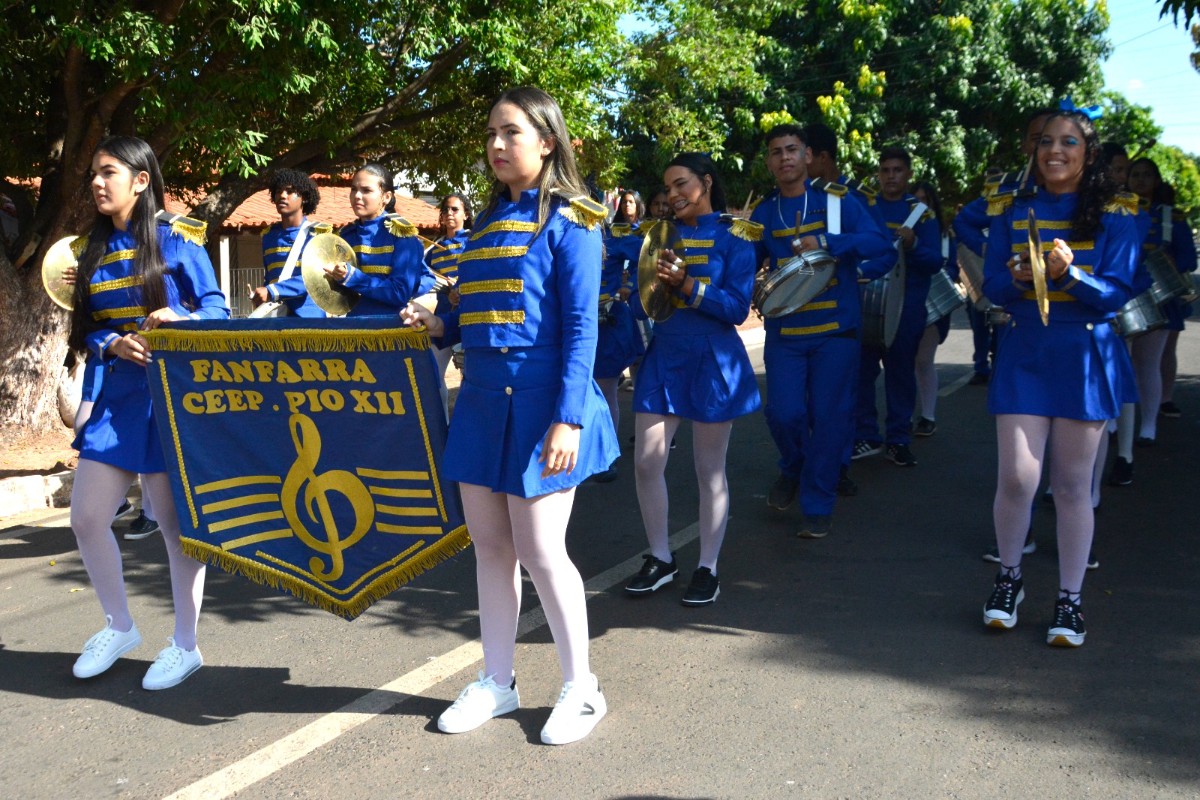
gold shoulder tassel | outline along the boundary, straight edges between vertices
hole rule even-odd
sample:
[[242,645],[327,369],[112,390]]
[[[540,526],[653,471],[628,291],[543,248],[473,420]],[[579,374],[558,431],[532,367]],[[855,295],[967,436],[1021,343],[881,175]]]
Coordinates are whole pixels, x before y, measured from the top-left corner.
[[591,230],[608,219],[608,208],[596,201],[583,195],[571,196],[565,190],[555,189],[552,194],[568,201],[568,205],[561,207],[559,212],[575,223],[587,229]]
[[157,221],[168,225],[174,233],[191,242],[203,247],[207,241],[207,223],[190,217],[161,210],[156,216]]
[[398,237],[411,237],[417,235],[417,227],[403,217],[398,215],[389,215],[385,223],[388,231]]
[[731,225],[731,233],[735,236],[749,242],[758,242],[762,240],[764,225],[739,218],[733,218]]
[[987,212],[988,216],[998,216],[1004,213],[1011,207],[1014,197],[1013,193],[1008,192],[993,194],[988,200]]

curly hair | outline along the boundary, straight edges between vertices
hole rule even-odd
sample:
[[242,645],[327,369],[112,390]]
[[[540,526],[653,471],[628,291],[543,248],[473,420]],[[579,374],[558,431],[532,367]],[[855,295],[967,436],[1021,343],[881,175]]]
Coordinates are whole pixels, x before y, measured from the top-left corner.
[[1044,130],[1055,120],[1061,118],[1068,120],[1078,127],[1085,143],[1084,166],[1078,189],[1078,201],[1072,223],[1072,236],[1081,239],[1093,239],[1102,228],[1101,220],[1105,206],[1111,202],[1118,189],[1107,170],[1107,163],[1102,155],[1100,139],[1091,120],[1079,111],[1059,111],[1047,118]]
[[269,195],[273,202],[278,194],[286,190],[292,190],[299,194],[302,200],[302,209],[304,214],[310,214],[315,211],[320,201],[319,189],[310,177],[301,171],[289,168],[285,168],[273,173],[268,183]]

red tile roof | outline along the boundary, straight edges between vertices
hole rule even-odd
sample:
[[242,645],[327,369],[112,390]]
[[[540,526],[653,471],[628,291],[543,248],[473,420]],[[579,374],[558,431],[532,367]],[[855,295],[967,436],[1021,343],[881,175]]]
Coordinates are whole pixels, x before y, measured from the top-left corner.
[[[270,200],[267,189],[254,194],[240,205],[221,225],[222,231],[227,233],[238,230],[264,228],[278,221],[279,217],[274,205]],[[330,223],[336,227],[341,227],[356,220],[350,205],[349,194],[351,188],[343,186],[320,186],[321,199],[317,209],[311,216],[318,221]],[[415,198],[397,197],[395,213],[404,217],[419,228],[432,229],[437,228],[439,212],[435,206]]]

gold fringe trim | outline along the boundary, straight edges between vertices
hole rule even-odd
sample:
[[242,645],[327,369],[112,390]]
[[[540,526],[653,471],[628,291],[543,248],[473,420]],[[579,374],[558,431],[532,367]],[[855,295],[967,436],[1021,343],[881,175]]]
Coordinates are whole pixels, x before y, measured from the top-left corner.
[[558,211],[574,223],[591,230],[608,219],[608,209],[600,203],[584,195],[570,196],[564,189],[553,190],[553,194],[568,201],[568,205],[562,207]]
[[681,241],[685,249],[691,249],[712,248],[715,244],[714,240],[682,239]]
[[734,218],[731,224],[730,230],[733,235],[748,242],[758,242],[762,240],[764,227],[763,225],[740,218]]
[[622,238],[632,234],[632,226],[628,223],[614,223],[610,228],[611,235],[616,238]]
[[390,245],[384,246],[355,245],[351,247],[355,253],[369,255],[376,255],[394,253],[394,246]]
[[112,252],[103,256],[100,262],[101,267],[122,261],[133,259],[136,254],[136,249],[127,249]]
[[495,311],[462,313],[459,322],[460,326],[476,324],[523,324],[525,320],[525,311]]
[[1115,213],[1121,215],[1135,215],[1139,212],[1138,197],[1136,194],[1125,192],[1118,192],[1114,196],[1112,201],[1104,206],[1103,211],[1110,213]]
[[392,267],[389,265],[363,265],[358,268],[364,273],[374,275],[390,275],[392,271]]
[[161,223],[168,224],[172,232],[188,241],[203,247],[207,241],[207,223],[182,215],[176,215],[170,212],[163,210],[156,215],[156,219]]
[[116,290],[138,286],[143,284],[143,280],[142,276],[130,276],[128,277],[95,283],[91,285],[89,291],[93,296],[102,292]]
[[987,216],[999,216],[1006,212],[1011,206],[1014,199],[1014,195],[1008,192],[1001,194],[995,194],[988,199]]
[[495,279],[491,280],[464,282],[460,284],[459,291],[461,295],[491,292],[497,292],[520,293],[524,291],[524,279]]
[[349,620],[354,619],[373,604],[434,566],[450,559],[471,545],[469,533],[464,525],[442,536],[437,542],[422,550],[412,558],[390,569],[367,585],[348,600],[340,600],[293,575],[253,560],[230,553],[217,546],[191,538],[181,537],[183,552],[193,559],[216,566],[227,573],[241,576],[261,585],[288,592],[302,601]]
[[536,222],[528,222],[516,220],[501,220],[490,223],[482,229],[473,233],[470,237],[469,241],[475,241],[491,233],[502,232],[515,232],[536,233],[539,227]]
[[147,312],[144,306],[133,306],[99,310],[92,313],[92,320],[99,321],[117,319],[132,317],[145,317]]
[[395,236],[400,238],[409,237],[413,237],[417,235],[417,227],[403,217],[398,215],[389,215],[385,223],[387,230]]
[[299,329],[284,331],[219,331],[174,330],[161,327],[144,333],[153,350],[201,353],[260,352],[382,352],[408,350],[427,350],[430,346],[428,333],[421,331],[396,329],[388,331]]
[[528,251],[528,246],[497,246],[495,247],[483,247],[463,252],[457,260],[460,265],[471,261],[498,258],[514,258],[524,256]]

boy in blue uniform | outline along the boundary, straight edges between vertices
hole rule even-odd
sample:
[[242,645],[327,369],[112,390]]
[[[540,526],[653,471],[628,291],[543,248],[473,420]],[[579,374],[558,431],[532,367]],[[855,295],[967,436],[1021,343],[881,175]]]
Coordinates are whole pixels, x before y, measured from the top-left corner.
[[[265,273],[265,285],[254,289],[250,299],[255,309],[267,302],[284,302],[289,317],[324,318],[326,314],[308,296],[300,270],[299,259],[308,241],[313,235],[332,231],[331,225],[309,223],[307,216],[315,211],[320,201],[319,189],[307,174],[293,169],[283,169],[273,174],[268,185],[269,195],[280,216],[280,222],[273,224],[263,236],[263,258]],[[284,277],[289,261],[293,266]],[[298,247],[294,258],[291,251]]]
[[[918,207],[925,208],[907,191],[912,174],[911,157],[903,148],[892,147],[882,150],[879,167],[880,191],[875,204],[876,217],[894,233],[897,248],[903,248],[905,261],[903,308],[895,338],[886,350],[863,343],[860,362],[854,459],[872,455],[886,448],[887,457],[899,466],[913,466],[916,461],[909,448],[911,440],[911,423],[916,397],[915,365],[916,351],[925,327],[925,306],[931,278],[941,267],[940,230],[927,208],[915,222],[909,222]],[[885,438],[880,442],[874,385],[883,365],[887,411]]]
[[766,336],[764,354],[768,392],[767,423],[780,454],[780,474],[767,499],[773,508],[786,509],[798,492],[804,519],[799,536],[818,539],[828,534],[845,449],[852,431],[847,410],[852,405],[859,352],[857,333],[860,315],[857,275],[859,259],[873,278],[886,273],[895,262],[895,251],[864,205],[843,184],[808,180],[807,167],[813,157],[802,129],[793,125],[779,125],[767,134],[767,164],[778,185],[754,210],[751,220],[764,226],[764,235],[756,247],[756,264],[767,260],[770,271],[799,252],[824,249],[839,260],[827,287],[795,313],[765,320]]

